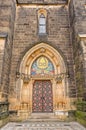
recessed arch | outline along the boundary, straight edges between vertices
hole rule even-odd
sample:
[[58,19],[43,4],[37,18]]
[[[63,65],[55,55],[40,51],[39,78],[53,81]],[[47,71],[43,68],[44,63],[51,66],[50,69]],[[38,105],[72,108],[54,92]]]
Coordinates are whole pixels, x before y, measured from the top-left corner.
[[39,9],[38,12],[38,19],[42,13],[46,18],[47,16],[47,11],[44,9]]
[[43,56],[47,57],[53,64],[53,65],[55,69],[55,75],[57,73],[56,70],[56,66],[54,62],[51,58],[50,56],[45,53],[46,54],[39,54],[32,59],[32,61],[29,61],[28,65],[30,62],[30,65],[28,73],[30,74],[31,68],[31,67],[33,63],[38,57]]
[[[30,62],[30,66],[31,64],[35,59],[35,56],[37,59],[38,56],[43,55],[47,56],[50,60],[51,59],[51,60],[54,64],[54,65],[56,69],[56,64],[57,66],[60,65],[60,66],[64,72],[62,73],[67,73],[67,64],[66,66],[65,61],[62,56],[56,49],[49,45],[45,43],[42,43],[38,44],[30,49],[24,56],[21,62],[19,72],[21,73],[25,73],[25,67],[29,65],[28,64],[26,64]],[[44,52],[43,54],[43,51],[46,51],[47,53]],[[38,55],[37,53],[38,50]],[[55,59],[55,60],[52,60],[53,59]],[[57,61],[56,59],[58,59]],[[30,73],[30,70],[29,71]]]
[[[20,99],[19,99],[21,103],[24,102],[28,104],[29,104],[30,113],[32,113],[32,109],[33,95],[32,96],[33,90],[33,85],[35,81],[41,81],[43,84],[43,80],[44,82],[45,80],[47,85],[47,81],[51,82],[52,86],[53,103],[53,112],[58,110],[59,109],[58,104],[64,102],[65,106],[68,107],[69,102],[68,98],[69,88],[68,79],[66,75],[67,73],[67,67],[65,63],[65,61],[62,55],[56,49],[49,45],[45,43],[40,43],[33,47],[29,50],[27,52],[24,56],[21,62],[19,71],[20,75],[19,79],[17,79],[16,83],[17,81],[16,87],[20,87],[20,92],[19,90],[17,94],[20,95]],[[41,57],[42,56],[43,56],[49,59],[52,63],[54,67],[55,71],[54,75],[46,75],[32,76],[31,73],[31,67],[37,58]],[[23,76],[21,75],[24,74]],[[67,102],[68,104],[65,103]]]

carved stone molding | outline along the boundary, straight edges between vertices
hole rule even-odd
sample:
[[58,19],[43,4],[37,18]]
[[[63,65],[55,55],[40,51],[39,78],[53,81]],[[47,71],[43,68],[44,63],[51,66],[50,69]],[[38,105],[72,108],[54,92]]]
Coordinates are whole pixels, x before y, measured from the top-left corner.
[[41,53],[45,53],[46,49],[42,47],[40,50]]
[[65,74],[63,73],[64,74],[59,74],[55,77],[56,83],[61,83],[64,78]]
[[22,73],[17,72],[16,75],[16,77],[21,79],[25,82],[23,83],[29,83],[30,79],[30,75],[29,75]]

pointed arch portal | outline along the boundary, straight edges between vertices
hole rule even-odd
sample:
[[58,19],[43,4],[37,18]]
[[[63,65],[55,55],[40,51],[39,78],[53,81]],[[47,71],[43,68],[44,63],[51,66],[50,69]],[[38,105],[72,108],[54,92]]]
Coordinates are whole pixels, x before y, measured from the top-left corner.
[[44,43],[40,43],[29,50],[24,56],[20,65],[20,69],[19,71],[21,75],[19,80],[17,82],[17,88],[20,83],[20,95],[19,99],[21,103],[25,103],[28,104],[29,108],[26,109],[28,109],[30,113],[35,112],[55,112],[59,110],[65,110],[69,109],[69,104],[68,87],[68,79],[66,74],[67,72],[67,67],[62,56],[61,55],[58,51],[49,45]]

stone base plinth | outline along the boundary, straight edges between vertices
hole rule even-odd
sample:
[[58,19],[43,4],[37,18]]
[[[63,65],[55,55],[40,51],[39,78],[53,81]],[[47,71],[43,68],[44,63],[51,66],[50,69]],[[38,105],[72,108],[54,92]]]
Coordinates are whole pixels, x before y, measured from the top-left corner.
[[0,128],[9,122],[9,117],[7,117],[5,118],[0,120]]
[[60,110],[56,110],[55,112],[55,116],[57,116],[57,118],[64,119],[68,117],[68,111]]
[[18,110],[18,117],[21,119],[28,119],[28,118],[30,114],[31,113],[27,110]]

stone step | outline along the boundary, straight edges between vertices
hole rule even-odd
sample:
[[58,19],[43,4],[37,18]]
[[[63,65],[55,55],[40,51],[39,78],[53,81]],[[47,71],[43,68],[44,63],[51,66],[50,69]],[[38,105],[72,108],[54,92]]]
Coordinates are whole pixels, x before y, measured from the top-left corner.
[[58,117],[53,114],[55,113],[32,113],[26,121],[26,122],[31,121],[45,121],[43,122],[50,121],[62,121],[62,119],[58,118],[56,118]]
[[54,116],[54,113],[32,113],[31,116],[48,116],[46,117],[50,116]]
[[28,119],[23,121],[24,122],[60,122],[65,120],[59,119]]
[[54,113],[32,113],[30,117],[31,120],[31,118],[34,119],[46,119],[53,118],[54,117]]

